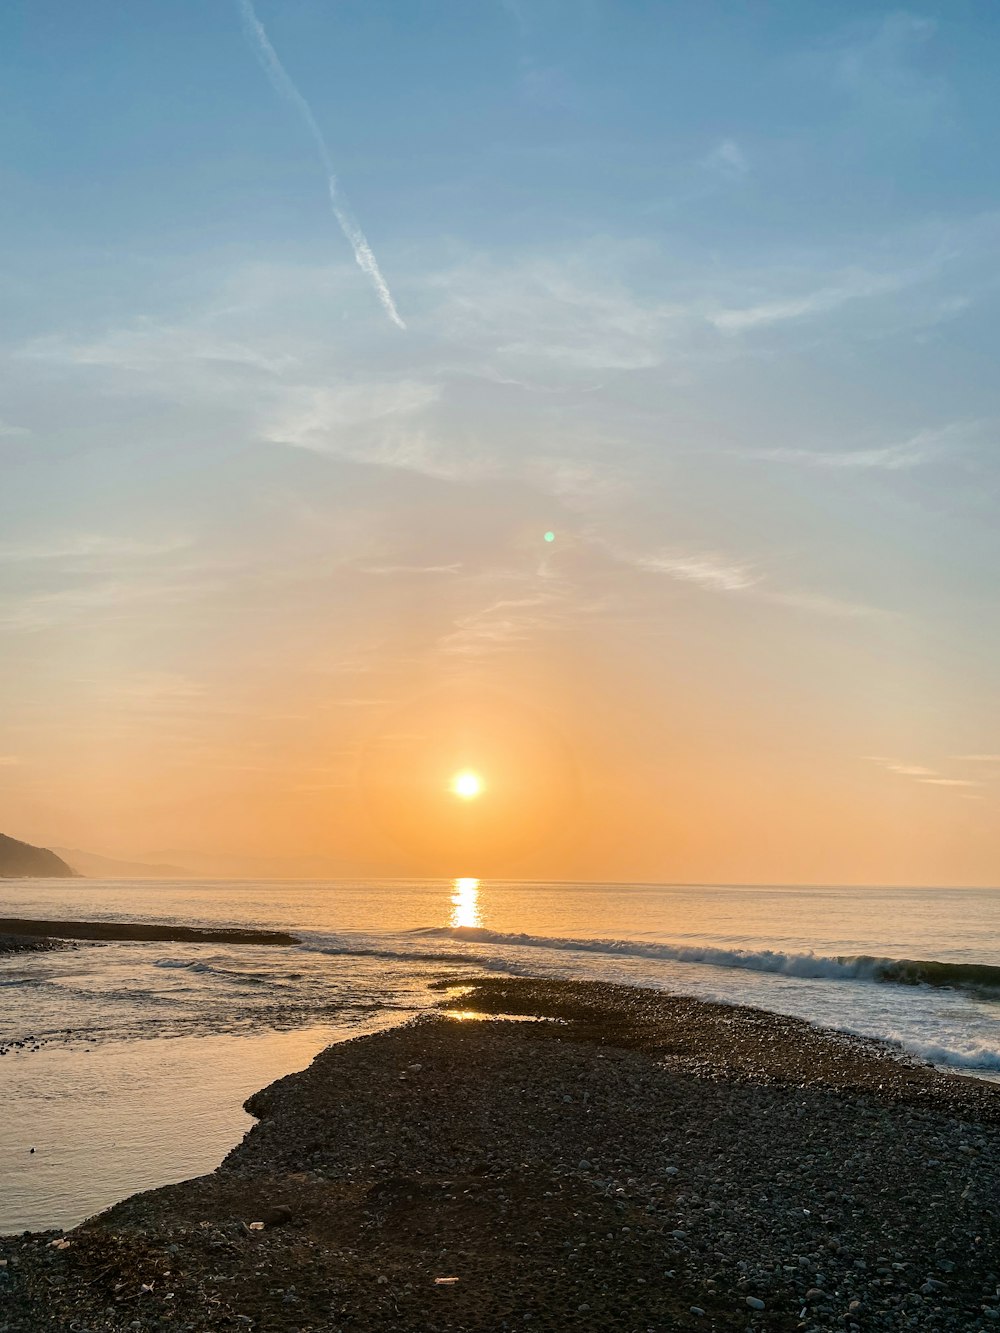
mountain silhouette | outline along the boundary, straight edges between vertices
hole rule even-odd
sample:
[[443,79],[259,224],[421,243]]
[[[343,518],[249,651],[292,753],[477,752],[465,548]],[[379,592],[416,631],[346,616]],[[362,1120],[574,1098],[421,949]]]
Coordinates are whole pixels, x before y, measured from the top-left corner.
[[0,833],[0,877],[77,877],[77,872],[52,851],[23,842]]

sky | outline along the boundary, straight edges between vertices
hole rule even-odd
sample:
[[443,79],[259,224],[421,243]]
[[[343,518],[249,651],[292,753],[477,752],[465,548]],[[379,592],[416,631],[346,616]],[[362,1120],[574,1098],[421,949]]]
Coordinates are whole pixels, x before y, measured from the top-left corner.
[[[138,0],[7,0],[0,28],[0,828],[29,841],[228,875],[450,876],[706,882],[1000,884],[1000,565],[997,338],[1000,309],[1000,157],[996,152],[1000,9],[984,0],[883,8],[875,3],[762,0]],[[481,775],[482,796],[465,802],[448,785],[465,768]]]

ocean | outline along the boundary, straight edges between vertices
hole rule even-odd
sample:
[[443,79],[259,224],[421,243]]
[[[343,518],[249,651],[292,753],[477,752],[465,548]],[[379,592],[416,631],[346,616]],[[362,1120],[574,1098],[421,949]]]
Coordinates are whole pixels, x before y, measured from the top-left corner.
[[794,1015],[816,1024],[892,1042],[905,1054],[972,1076],[1000,1081],[1000,889],[960,888],[813,887],[501,882],[464,878],[447,881],[184,881],[0,880],[0,916],[290,929],[301,939],[297,946],[116,943],[0,958],[0,1074],[5,1150],[0,1156],[0,1233],[72,1225],[130,1193],[212,1170],[252,1123],[241,1107],[245,1097],[271,1080],[304,1067],[324,1045],[403,1021],[432,1007],[439,996],[428,984],[487,973],[612,980]]

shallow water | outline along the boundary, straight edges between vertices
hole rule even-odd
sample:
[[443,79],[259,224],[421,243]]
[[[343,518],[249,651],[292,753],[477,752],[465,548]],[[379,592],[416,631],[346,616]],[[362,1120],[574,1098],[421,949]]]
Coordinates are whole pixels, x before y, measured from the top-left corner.
[[[432,882],[5,881],[0,887],[0,915],[290,928],[302,938],[299,946],[120,943],[0,959],[0,1043],[25,1042],[0,1059],[0,1088],[11,1150],[0,1156],[0,1231],[68,1224],[133,1191],[213,1168],[250,1124],[240,1105],[249,1092],[305,1063],[326,1043],[402,1019],[435,1003],[428,982],[484,971],[618,980],[793,1014],[824,1025],[896,1041],[903,1050],[976,1076],[1000,1079],[1000,987],[993,987],[988,967],[1000,967],[1000,891],[978,889],[892,889],[500,883],[463,879]],[[881,965],[871,959],[913,959],[981,965],[978,985],[946,970],[932,979],[964,981],[958,987],[878,980]]]
[[5,1105],[17,1112],[5,1119],[2,1228],[7,1233],[40,1226],[69,1227],[133,1192],[211,1171],[253,1123],[241,1102],[259,1087],[288,1072],[305,1067],[319,1050],[340,1035],[337,1029],[312,1027],[293,1032],[135,1041],[112,1041],[97,1047],[53,1048],[6,1056],[3,1071]]

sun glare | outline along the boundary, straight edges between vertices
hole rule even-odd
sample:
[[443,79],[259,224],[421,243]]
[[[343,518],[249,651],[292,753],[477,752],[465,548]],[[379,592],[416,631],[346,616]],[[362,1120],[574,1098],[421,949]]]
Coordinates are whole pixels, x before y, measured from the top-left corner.
[[450,924],[453,928],[468,927],[478,927],[482,925],[479,903],[479,892],[480,882],[478,878],[470,877],[461,877],[453,880],[453,893],[451,898],[452,910]]
[[460,798],[467,800],[474,799],[481,794],[483,787],[482,781],[478,775],[470,770],[464,770],[453,777],[451,784],[451,791]]

